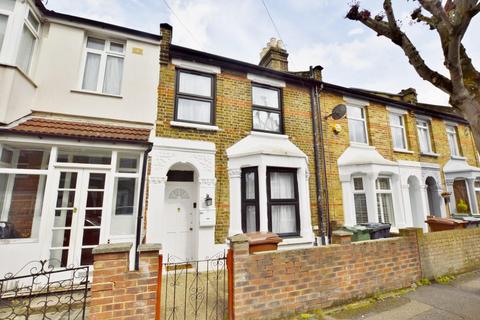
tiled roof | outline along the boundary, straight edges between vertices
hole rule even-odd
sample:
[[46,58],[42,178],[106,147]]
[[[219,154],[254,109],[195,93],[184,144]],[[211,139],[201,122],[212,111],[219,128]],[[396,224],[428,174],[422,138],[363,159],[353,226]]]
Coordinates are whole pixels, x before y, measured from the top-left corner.
[[144,143],[148,142],[150,130],[145,128],[106,125],[86,122],[77,122],[53,119],[45,118],[31,118],[13,127],[7,128],[0,131],[11,133],[59,137],[78,138],[92,140],[104,140],[124,142],[133,142]]

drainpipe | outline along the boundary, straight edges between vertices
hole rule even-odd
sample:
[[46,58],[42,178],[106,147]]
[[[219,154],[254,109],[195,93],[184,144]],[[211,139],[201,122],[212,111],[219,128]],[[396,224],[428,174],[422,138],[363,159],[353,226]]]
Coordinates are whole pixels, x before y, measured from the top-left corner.
[[139,202],[137,216],[136,236],[135,255],[135,270],[139,270],[139,257],[138,248],[140,244],[141,239],[141,232],[143,216],[143,205],[144,201],[145,185],[147,172],[148,154],[152,149],[152,145],[153,144],[149,143],[144,153],[142,168],[141,183],[140,187]]
[[[311,94],[310,94],[312,118],[312,123],[314,139],[314,155],[315,169],[316,185],[317,207],[317,212],[319,228],[320,230],[321,244],[324,245],[326,244],[325,239],[323,217],[323,211],[322,190],[321,177],[320,173],[319,152],[318,147],[319,141],[319,131],[317,119],[318,119],[317,108],[317,86],[315,85],[311,87]],[[310,76],[313,80],[314,75],[312,66],[310,66]]]
[[[320,133],[320,143],[322,151],[323,173],[324,182],[325,184],[324,189],[325,193],[326,215],[326,225],[327,231],[328,243],[331,243],[331,237],[330,214],[329,201],[328,182],[327,171],[325,150],[326,142],[323,135],[323,125],[321,113],[318,121]],[[317,85],[314,89],[315,101],[318,105],[318,109],[320,112],[320,94]],[[323,89],[323,83],[320,87],[320,93]]]

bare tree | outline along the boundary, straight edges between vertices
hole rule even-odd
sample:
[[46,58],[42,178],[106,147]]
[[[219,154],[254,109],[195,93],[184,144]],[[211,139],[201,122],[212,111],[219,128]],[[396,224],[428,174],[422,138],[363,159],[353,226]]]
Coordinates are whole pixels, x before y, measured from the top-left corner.
[[421,77],[449,95],[449,101],[453,108],[457,108],[469,122],[473,133],[477,149],[480,150],[480,72],[475,68],[462,43],[463,38],[473,17],[480,12],[480,0],[448,0],[443,2],[439,0],[413,0],[419,2],[419,7],[412,12],[411,17],[414,21],[425,23],[431,30],[435,30],[439,36],[444,58],[444,64],[449,74],[449,78],[443,75],[429,67],[411,40],[401,28],[401,25],[395,16],[391,0],[383,0],[384,13],[372,17],[370,11],[360,8],[358,3],[352,5],[345,18],[359,21],[372,30],[376,32],[378,36],[384,36],[402,49],[409,62]]

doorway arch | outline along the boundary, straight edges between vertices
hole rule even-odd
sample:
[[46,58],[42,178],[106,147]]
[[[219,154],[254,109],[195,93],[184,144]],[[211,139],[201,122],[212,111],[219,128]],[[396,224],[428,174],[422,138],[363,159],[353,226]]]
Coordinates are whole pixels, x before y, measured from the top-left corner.
[[427,187],[427,195],[429,207],[429,215],[435,216],[437,217],[441,217],[441,199],[439,194],[437,185],[436,181],[433,177],[430,176],[426,179],[425,183]]
[[409,192],[410,204],[412,216],[413,226],[419,228],[423,228],[425,223],[425,219],[421,196],[420,191],[420,183],[417,177],[413,176],[410,176],[407,181],[408,185]]

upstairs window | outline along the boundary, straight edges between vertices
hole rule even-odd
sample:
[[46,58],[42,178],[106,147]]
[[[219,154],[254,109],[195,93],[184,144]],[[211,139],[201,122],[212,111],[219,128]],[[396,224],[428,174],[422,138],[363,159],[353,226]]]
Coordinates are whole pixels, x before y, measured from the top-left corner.
[[284,237],[293,236],[300,236],[299,202],[298,197],[298,187],[296,173],[296,169],[278,168],[268,167],[267,171],[268,221],[269,231],[276,233],[280,236]]
[[356,224],[364,223],[368,223],[368,212],[367,207],[366,194],[364,188],[364,182],[362,177],[353,177],[353,186],[354,200],[356,220]]
[[260,131],[278,133],[283,133],[282,117],[281,94],[280,89],[272,87],[256,84],[255,83],[252,87],[253,130]]
[[393,145],[394,149],[405,150],[408,148],[407,146],[406,131],[405,126],[404,115],[395,113],[390,113],[390,124],[392,135]]
[[429,154],[433,153],[432,145],[430,135],[430,126],[429,121],[425,120],[417,120],[417,130],[420,148],[420,152],[422,153]]
[[446,130],[451,156],[460,156],[460,153],[458,141],[457,129],[456,127],[451,125],[447,125]]
[[8,20],[8,16],[3,14],[0,14],[0,53],[2,48],[4,38],[6,33],[6,29]]
[[248,168],[243,168],[242,171],[241,181],[242,199],[242,229],[244,233],[259,231],[260,230],[259,221],[259,205],[258,182],[258,172],[257,167],[252,167]]
[[29,74],[37,40],[39,35],[40,22],[35,16],[31,10],[29,10],[25,20],[23,27],[16,63],[21,70],[27,74]]
[[120,95],[122,82],[125,50],[125,44],[118,42],[90,37],[88,37],[86,43],[82,81],[82,90],[114,95]]
[[365,107],[351,106],[350,104],[347,108],[347,115],[349,131],[350,141],[351,142],[366,144],[368,144],[367,131],[366,116]]
[[176,95],[176,102],[174,120],[179,121],[211,125],[214,124],[214,75],[187,70],[177,70]]
[[387,177],[379,177],[376,181],[376,186],[377,208],[378,220],[382,223],[388,223],[395,226],[394,212],[392,192],[391,183],[391,179]]
[[5,36],[7,33],[6,28],[7,30],[7,25],[9,18],[10,14],[11,15],[15,5],[15,0],[0,0],[0,52],[1,52]]

